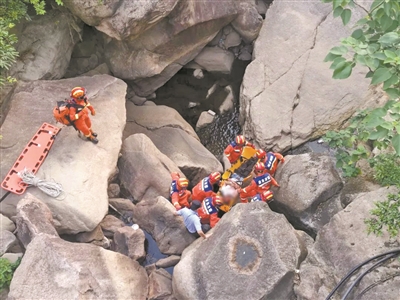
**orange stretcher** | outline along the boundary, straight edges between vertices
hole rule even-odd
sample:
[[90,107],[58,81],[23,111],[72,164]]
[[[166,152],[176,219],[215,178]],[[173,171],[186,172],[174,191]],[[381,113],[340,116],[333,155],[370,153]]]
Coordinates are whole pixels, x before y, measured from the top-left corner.
[[23,171],[25,168],[30,170],[34,174],[36,174],[47,155],[54,142],[55,137],[61,129],[48,123],[43,123],[43,124],[24,149],[10,170],[1,184],[1,187],[6,190],[19,195],[23,194],[28,186],[21,182],[21,178],[19,177],[18,172]]
[[245,146],[242,153],[241,158],[234,164],[222,174],[222,180],[226,180],[238,169],[239,169],[242,164],[251,158],[255,155],[257,150],[251,147]]

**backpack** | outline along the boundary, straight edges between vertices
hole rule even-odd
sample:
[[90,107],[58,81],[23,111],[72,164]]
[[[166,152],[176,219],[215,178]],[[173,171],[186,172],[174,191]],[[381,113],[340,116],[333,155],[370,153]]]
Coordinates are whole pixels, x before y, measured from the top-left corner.
[[73,107],[78,108],[83,107],[83,106],[76,104],[73,100],[67,99],[63,100],[65,101],[57,101],[57,105],[54,107],[53,111],[53,115],[57,123],[58,122],[68,126],[73,126],[76,130],[74,123],[75,122],[71,120],[69,116],[70,114],[70,107]]

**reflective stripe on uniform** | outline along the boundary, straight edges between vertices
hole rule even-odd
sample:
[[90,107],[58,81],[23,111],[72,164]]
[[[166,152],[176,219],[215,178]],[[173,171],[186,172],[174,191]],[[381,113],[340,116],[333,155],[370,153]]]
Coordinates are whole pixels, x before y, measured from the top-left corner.
[[75,114],[75,119],[79,119],[79,115],[77,114]]

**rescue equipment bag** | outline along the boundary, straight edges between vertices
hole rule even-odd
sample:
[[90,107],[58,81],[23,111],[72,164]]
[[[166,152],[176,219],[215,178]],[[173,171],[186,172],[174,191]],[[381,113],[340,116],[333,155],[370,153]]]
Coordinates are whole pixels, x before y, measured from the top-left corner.
[[54,107],[53,111],[53,115],[56,121],[63,124],[69,126],[73,126],[75,129],[74,121],[71,120],[69,116],[70,114],[70,107],[74,107],[78,109],[80,108],[84,108],[84,106],[79,105],[72,101],[67,99],[63,101],[57,101],[57,105]]

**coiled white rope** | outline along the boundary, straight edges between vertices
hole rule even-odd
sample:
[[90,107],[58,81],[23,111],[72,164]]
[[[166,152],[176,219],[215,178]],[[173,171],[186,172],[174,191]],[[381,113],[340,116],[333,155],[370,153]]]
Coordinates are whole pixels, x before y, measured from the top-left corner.
[[62,185],[54,181],[47,181],[40,179],[34,175],[31,171],[25,168],[23,171],[18,172],[18,176],[22,179],[22,182],[31,186],[35,186],[39,188],[41,191],[50,196],[54,198],[58,197],[63,193],[63,189]]

